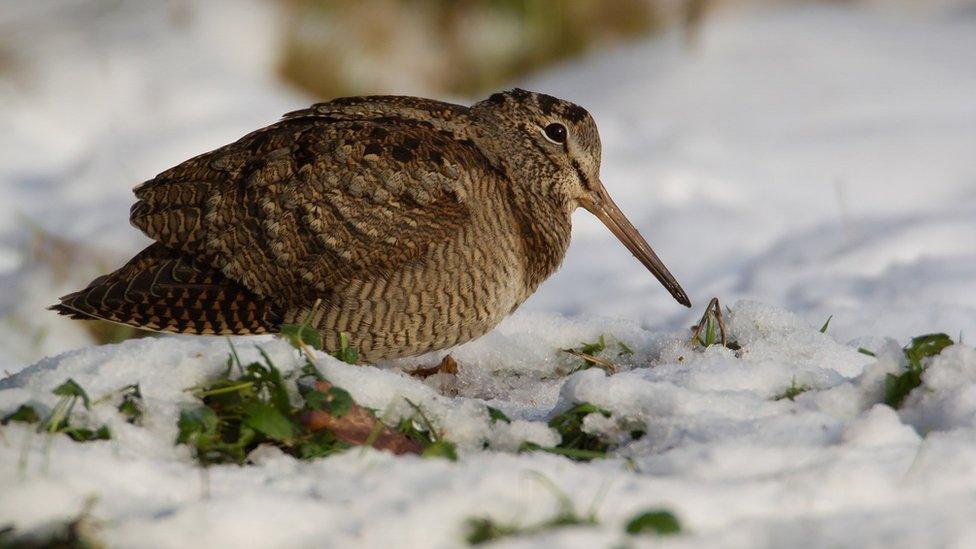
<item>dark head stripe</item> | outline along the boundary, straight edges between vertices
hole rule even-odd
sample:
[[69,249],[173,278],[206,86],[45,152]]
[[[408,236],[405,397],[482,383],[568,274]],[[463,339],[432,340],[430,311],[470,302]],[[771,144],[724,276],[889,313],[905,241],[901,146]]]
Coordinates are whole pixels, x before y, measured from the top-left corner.
[[572,159],[571,163],[579,178],[584,188],[588,190],[592,191],[594,190],[590,181],[581,168],[581,167],[576,159]]
[[551,115],[559,103],[559,100],[549,95],[543,94],[537,94],[537,101],[540,108],[545,115]]
[[588,116],[588,112],[583,108],[571,103],[566,103],[566,110],[563,114],[567,119],[574,123],[577,123],[583,120]]

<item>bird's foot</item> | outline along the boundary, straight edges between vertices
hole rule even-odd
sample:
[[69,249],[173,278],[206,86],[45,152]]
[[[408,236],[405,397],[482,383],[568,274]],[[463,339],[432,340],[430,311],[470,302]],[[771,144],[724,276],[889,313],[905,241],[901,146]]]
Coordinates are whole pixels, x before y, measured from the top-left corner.
[[410,376],[418,377],[424,379],[436,374],[445,374],[456,375],[458,372],[458,367],[457,362],[453,359],[451,355],[446,355],[437,365],[429,367],[422,367],[410,372]]

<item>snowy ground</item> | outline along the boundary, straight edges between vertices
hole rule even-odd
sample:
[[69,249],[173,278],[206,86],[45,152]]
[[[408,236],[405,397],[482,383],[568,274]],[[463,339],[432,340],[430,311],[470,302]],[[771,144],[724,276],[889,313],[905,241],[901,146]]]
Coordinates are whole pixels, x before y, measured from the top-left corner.
[[[36,2],[0,13],[3,43],[21,69],[0,82],[0,185],[8,200],[0,204],[1,366],[15,375],[0,381],[0,413],[26,402],[45,408],[55,404],[50,390],[71,376],[95,398],[138,381],[149,407],[144,427],[129,425],[106,403],[79,417],[112,428],[113,440],[78,444],[57,436],[45,453],[45,439],[13,424],[0,430],[0,523],[26,530],[73,518],[92,495],[97,537],[113,546],[459,545],[467,518],[483,516],[528,525],[553,516],[558,500],[534,474],[552,480],[584,514],[594,504],[598,523],[501,541],[510,546],[609,546],[629,542],[622,526],[637,511],[667,507],[682,520],[684,534],[658,541],[671,546],[973,546],[976,531],[976,350],[966,344],[949,347],[927,369],[923,383],[897,412],[881,404],[884,375],[903,366],[897,343],[936,330],[971,341],[976,328],[976,11],[970,4],[931,12],[799,7],[730,16],[711,22],[694,52],[669,36],[578,62],[522,84],[581,102],[596,115],[604,141],[603,181],[697,302],[695,312],[682,311],[599,224],[581,212],[566,265],[520,311],[487,337],[455,350],[461,373],[445,385],[404,376],[406,363],[357,368],[320,356],[325,375],[365,405],[397,415],[406,412],[403,396],[420,404],[461,452],[458,463],[355,451],[310,463],[267,452],[248,467],[218,466],[209,471],[209,498],[187,448],[173,446],[179,409],[193,401],[186,389],[218,373],[228,354],[223,340],[171,338],[85,348],[33,363],[37,358],[85,345],[85,333],[39,309],[92,275],[90,262],[57,274],[24,257],[31,238],[24,219],[59,237],[92,242],[90,253],[113,265],[144,242],[126,223],[131,185],[199,151],[223,144],[305,102],[271,79],[269,11],[257,8],[215,39],[200,30],[219,21],[221,6],[208,3],[176,33],[157,24],[173,15],[162,3],[124,4],[87,22],[47,23],[55,41],[30,42],[25,22],[55,3]],[[613,458],[580,464],[555,455],[513,453],[522,440],[553,444],[545,419],[579,401],[613,411],[612,422],[592,421],[591,429],[608,434],[640,424],[648,435],[613,452]],[[732,331],[743,350],[689,348],[686,328],[713,294],[733,306]],[[564,376],[570,358],[556,351],[602,335],[625,342],[636,351],[612,377],[596,369]],[[259,342],[288,370],[299,358],[281,341],[241,342],[247,360]],[[486,401],[517,420],[510,426],[489,423]],[[774,399],[795,381],[813,388],[791,401]],[[855,352],[859,345],[879,352],[877,360]],[[827,335],[817,329],[834,314]]]

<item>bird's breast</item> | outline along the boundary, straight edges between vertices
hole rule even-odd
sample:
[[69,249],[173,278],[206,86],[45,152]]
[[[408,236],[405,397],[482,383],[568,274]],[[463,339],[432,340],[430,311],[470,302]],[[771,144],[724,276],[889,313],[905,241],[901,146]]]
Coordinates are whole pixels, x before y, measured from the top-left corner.
[[332,290],[319,324],[328,346],[338,345],[338,332],[348,332],[365,359],[370,360],[414,355],[459,344],[480,336],[493,328],[531,293],[526,287],[521,245],[516,234],[497,219],[480,218],[476,216],[452,238],[433,244],[422,259],[410,262],[394,272],[372,273]]
[[475,188],[467,194],[471,216],[454,232],[430,244],[423,255],[390,271],[368,273],[331,290],[319,324],[328,347],[337,346],[339,332],[348,332],[365,360],[405,357],[446,348],[474,339],[489,331],[527,299],[560,264],[569,242],[569,226],[536,218],[512,206],[505,195]]

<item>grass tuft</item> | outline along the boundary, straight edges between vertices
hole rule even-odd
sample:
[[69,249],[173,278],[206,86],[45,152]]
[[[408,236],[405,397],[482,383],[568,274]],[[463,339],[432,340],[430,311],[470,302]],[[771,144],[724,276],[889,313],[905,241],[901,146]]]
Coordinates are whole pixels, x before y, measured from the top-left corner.
[[357,348],[350,345],[349,338],[349,334],[345,332],[341,332],[339,335],[340,343],[339,349],[335,352],[333,356],[338,359],[349,364],[355,365],[360,362]]
[[501,421],[505,423],[511,423],[510,418],[500,410],[496,408],[491,406],[486,406],[488,411],[490,420],[492,424]]
[[519,536],[526,533],[530,530],[513,524],[502,523],[486,517],[474,517],[468,519],[465,524],[466,532],[465,539],[469,545],[479,545],[503,538]]
[[330,387],[327,392],[323,392],[316,389],[305,394],[306,405],[310,408],[316,410],[323,410],[338,418],[345,416],[350,410],[353,404],[353,400],[350,394],[344,389],[337,387]]
[[823,324],[820,329],[820,333],[826,333],[829,327],[829,325],[834,315],[830,315]]
[[582,359],[582,363],[572,368],[568,373],[570,374],[589,369],[593,367],[600,367],[611,373],[615,371],[613,364],[597,356],[606,349],[605,336],[601,334],[596,342],[581,342],[581,346],[577,348],[563,349],[562,351]]
[[[542,451],[565,456],[576,461],[589,461],[593,459],[605,458],[612,446],[598,436],[584,432],[582,428],[585,417],[591,414],[599,414],[610,418],[612,413],[589,403],[580,403],[550,419],[548,425],[560,434],[561,441],[556,447],[544,447],[534,443],[524,442],[518,451]],[[639,438],[644,435],[642,431],[633,431],[633,439]]]
[[126,417],[127,422],[133,424],[141,424],[144,413],[144,405],[139,384],[133,384],[123,388],[120,392],[122,395],[122,400],[117,407],[118,412]]
[[424,449],[421,454],[424,458],[442,458],[457,462],[456,448],[454,444],[441,438],[438,432],[421,407],[405,397],[406,402],[414,411],[413,415],[402,420],[397,427],[397,432],[422,445]]
[[888,373],[885,378],[885,392],[884,403],[896,409],[900,407],[910,392],[923,383],[921,377],[928,365],[930,358],[938,355],[947,347],[953,345],[953,340],[943,333],[936,333],[916,337],[902,350],[908,362],[907,370],[897,375]]
[[201,401],[200,405],[182,410],[179,418],[177,443],[190,446],[201,465],[228,463],[244,464],[250,451],[262,444],[273,445],[301,459],[331,454],[349,447],[332,437],[323,436],[303,428],[300,421],[302,410],[332,409],[333,404],[346,398],[352,400],[344,390],[337,388],[327,394],[313,390],[307,393],[302,407],[292,406],[285,379],[268,355],[261,350],[263,361],[237,366],[242,373],[234,378],[232,373],[237,353],[232,353],[224,374],[206,385],[194,390],[194,395]]
[[659,509],[640,513],[632,518],[625,526],[625,531],[631,535],[649,534],[664,535],[672,535],[680,533],[682,529],[680,522],[675,515],[669,511]]
[[812,389],[813,388],[804,384],[798,384],[795,377],[792,378],[791,385],[773,399],[777,401],[787,399],[792,401],[801,394]]
[[457,461],[458,458],[455,445],[449,441],[439,440],[426,447],[420,455],[424,458],[439,458],[446,459],[450,461]]
[[91,401],[87,394],[77,382],[70,378],[53,390],[53,394],[65,397],[72,397],[81,398],[85,408],[90,410],[91,406]]
[[709,302],[699,322],[691,327],[692,333],[691,344],[700,346],[704,348],[719,344],[733,351],[738,351],[742,348],[737,342],[728,338],[725,322],[722,314],[722,310],[718,297],[713,297]]
[[634,352],[627,344],[621,341],[618,341],[618,348],[619,350],[617,354],[618,357],[633,356]]
[[85,442],[97,440],[107,440],[111,438],[111,433],[107,426],[103,425],[95,430],[71,425],[71,415],[79,399],[87,410],[91,408],[91,401],[84,389],[76,382],[70,378],[53,390],[52,393],[61,397],[59,401],[38,427],[38,432],[45,432],[49,435],[59,434],[65,434],[77,442]]
[[322,346],[321,334],[316,330],[306,325],[286,325],[280,326],[280,336],[284,338],[295,347],[300,347],[303,345],[308,345],[317,350],[321,350]]
[[477,517],[469,518],[466,522],[466,531],[465,539],[471,545],[478,545],[506,538],[535,535],[550,530],[571,526],[593,526],[598,525],[595,511],[591,510],[588,514],[582,515],[576,510],[568,496],[547,478],[540,474],[537,478],[545,486],[551,490],[557,499],[559,506],[557,513],[552,517],[536,524],[527,526],[521,526],[515,523],[500,522],[487,517]]
[[[262,445],[274,446],[299,459],[312,459],[328,456],[355,446],[373,447],[399,454],[406,453],[457,460],[454,444],[441,439],[422,409],[408,400],[415,413],[394,428],[384,425],[372,411],[357,404],[347,391],[328,382],[315,367],[311,353],[305,352],[305,365],[290,377],[283,376],[268,355],[258,347],[262,361],[241,365],[233,346],[226,370],[221,376],[203,386],[192,389],[201,405],[183,410],[179,418],[177,444],[188,444],[200,465],[231,463],[244,465],[251,451]],[[290,342],[305,351],[308,344],[298,330],[299,337]],[[294,391],[300,396],[297,405],[290,396]]]
[[[311,326],[311,321],[321,304],[321,300],[317,300],[304,318],[302,324],[285,324],[280,327],[279,335],[297,349],[307,353],[306,349],[310,347],[317,350],[323,350],[323,342],[321,334],[318,330]],[[339,335],[339,349],[332,355],[337,359],[350,364],[359,364],[358,350],[350,344],[349,334],[342,331]]]
[[40,422],[40,417],[35,408],[29,405],[22,404],[14,411],[6,415],[0,420],[0,424],[5,425],[11,422],[17,422],[30,424],[34,424]]
[[[616,369],[615,365],[611,362],[598,356],[606,351],[609,346],[606,341],[605,335],[601,334],[597,340],[593,342],[581,342],[580,347],[568,349],[562,349],[562,352],[575,356],[582,359],[582,363],[571,369],[568,373],[570,374],[595,367],[601,367],[609,373],[615,373]],[[617,341],[616,345],[617,349],[617,358],[622,358],[634,354],[633,350],[625,343],[621,341]]]

